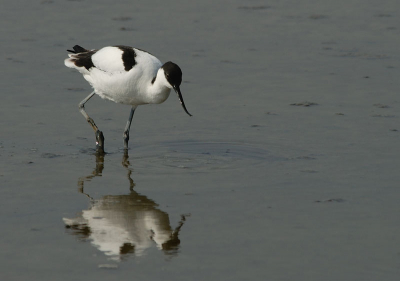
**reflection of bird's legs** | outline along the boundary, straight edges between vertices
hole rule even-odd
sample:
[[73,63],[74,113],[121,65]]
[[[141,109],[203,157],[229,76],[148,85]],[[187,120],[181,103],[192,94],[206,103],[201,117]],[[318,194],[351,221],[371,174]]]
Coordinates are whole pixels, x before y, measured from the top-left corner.
[[104,168],[104,154],[102,153],[96,153],[96,166],[91,175],[79,178],[78,181],[79,192],[85,195],[90,199],[93,200],[93,198],[84,192],[84,182],[86,181],[90,181],[92,178],[103,175],[102,174],[102,172]]
[[132,169],[131,170],[130,165],[128,151],[129,150],[125,149],[122,161],[122,165],[126,168],[128,172],[127,176],[130,183],[130,189],[132,192],[135,185],[135,184],[132,178],[131,179]]

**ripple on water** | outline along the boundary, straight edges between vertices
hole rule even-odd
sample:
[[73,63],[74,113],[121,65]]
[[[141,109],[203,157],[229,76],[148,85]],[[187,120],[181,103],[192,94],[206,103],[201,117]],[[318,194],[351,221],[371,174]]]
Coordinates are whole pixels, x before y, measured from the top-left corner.
[[165,167],[186,169],[190,169],[198,171],[204,171],[226,169],[236,169],[251,165],[259,165],[268,162],[273,162],[286,160],[285,158],[272,155],[269,151],[249,144],[222,142],[175,142],[151,146],[142,146],[139,150],[130,151],[130,158],[134,167],[143,167],[147,168],[158,167],[160,168]]

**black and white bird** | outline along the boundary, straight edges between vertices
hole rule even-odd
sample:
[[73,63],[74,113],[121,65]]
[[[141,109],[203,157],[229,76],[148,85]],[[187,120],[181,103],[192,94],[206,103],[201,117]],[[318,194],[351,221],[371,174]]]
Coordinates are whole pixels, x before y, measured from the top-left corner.
[[130,105],[131,107],[130,115],[123,134],[124,146],[128,150],[129,133],[135,109],[140,105],[149,104],[159,104],[165,101],[169,96],[171,89],[174,89],[185,112],[190,116],[192,116],[187,110],[184,103],[180,89],[182,78],[182,72],[179,66],[170,61],[163,64],[156,57],[145,51],[136,48],[125,46],[110,46],[102,48],[98,50],[88,50],[80,46],[75,45],[72,50],[66,50],[72,53],[68,57],[64,62],[67,67],[77,69],[91,85],[94,91],[78,104],[80,111],[95,131],[96,140],[96,144],[98,151],[104,152],[104,138],[103,134],[97,127],[92,118],[89,117],[84,108],[85,103],[96,94],[102,98],[110,100],[118,103]]

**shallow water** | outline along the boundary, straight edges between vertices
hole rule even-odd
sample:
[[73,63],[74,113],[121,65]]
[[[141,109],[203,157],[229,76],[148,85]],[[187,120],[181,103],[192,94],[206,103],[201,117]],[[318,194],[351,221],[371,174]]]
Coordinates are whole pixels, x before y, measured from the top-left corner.
[[[400,251],[399,203],[399,82],[399,2],[390,0],[373,3],[362,1],[204,1],[200,3],[153,1],[68,1],[7,1],[1,8],[2,84],[0,111],[0,170],[1,189],[0,280],[68,280],[126,278],[142,280],[360,280],[398,280]],[[91,92],[82,76],[62,65],[67,50],[76,44],[91,48],[120,44],[143,48],[164,61],[175,61],[183,70],[182,94],[192,118],[185,114],[174,94],[162,105],[138,107],[133,120],[129,154],[124,156],[122,134],[130,108],[94,97],[85,108],[105,135],[106,156],[95,156],[93,131],[78,111],[77,104]]]

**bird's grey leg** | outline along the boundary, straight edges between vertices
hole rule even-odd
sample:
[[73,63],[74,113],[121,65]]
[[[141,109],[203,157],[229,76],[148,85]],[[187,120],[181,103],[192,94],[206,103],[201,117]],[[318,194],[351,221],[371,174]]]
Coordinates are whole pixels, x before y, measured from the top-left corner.
[[136,106],[132,106],[130,113],[129,118],[126,125],[123,135],[124,145],[125,150],[129,149],[128,148],[129,134],[130,128],[132,121],[133,116],[136,108],[138,107]]
[[83,100],[80,102],[78,106],[81,113],[92,127],[95,132],[96,140],[96,147],[99,153],[100,152],[104,152],[104,138],[103,134],[98,128],[95,123],[93,119],[89,117],[85,110],[84,106],[87,101],[95,95],[95,91],[92,92],[92,93]]

